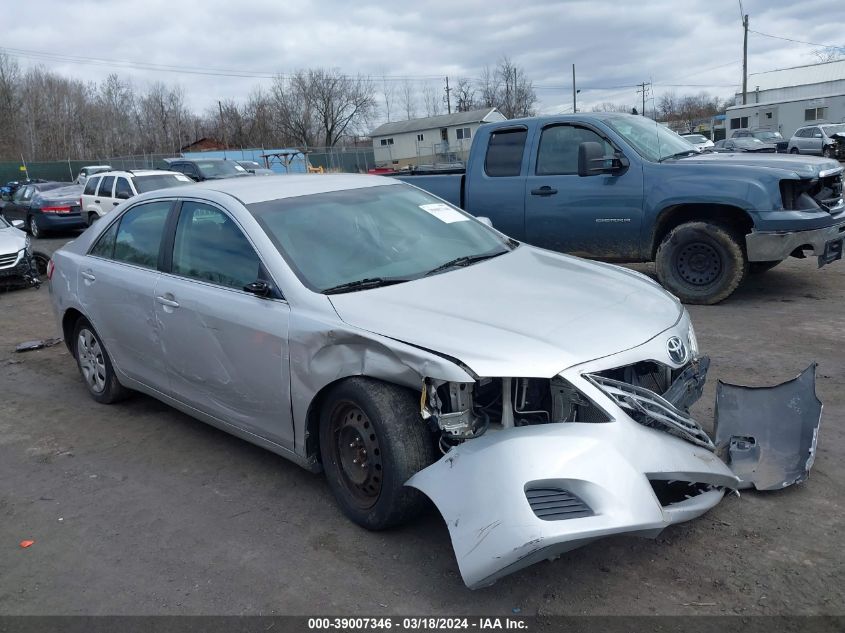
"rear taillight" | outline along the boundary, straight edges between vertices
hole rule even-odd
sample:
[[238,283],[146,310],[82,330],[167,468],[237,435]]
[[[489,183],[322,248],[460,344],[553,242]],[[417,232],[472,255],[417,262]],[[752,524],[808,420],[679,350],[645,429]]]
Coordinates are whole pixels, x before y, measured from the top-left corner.
[[48,262],[46,271],[47,279],[51,281],[55,268],[52,258]]
[[41,210],[44,213],[70,213],[71,209],[70,205],[61,205],[63,206],[58,206],[42,207]]

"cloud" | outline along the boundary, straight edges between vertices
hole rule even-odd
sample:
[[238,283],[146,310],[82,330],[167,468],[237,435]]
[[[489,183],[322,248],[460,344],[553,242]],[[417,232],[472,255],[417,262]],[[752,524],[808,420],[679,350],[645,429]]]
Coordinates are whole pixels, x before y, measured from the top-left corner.
[[[542,112],[554,112],[571,106],[571,65],[576,63],[579,108],[605,101],[629,104],[640,103],[634,84],[653,81],[655,97],[670,89],[680,93],[706,91],[729,98],[741,81],[742,31],[738,4],[703,0],[600,3],[586,0],[522,2],[432,0],[424,3],[345,2],[338,0],[307,2],[206,0],[184,3],[150,0],[140,3],[121,0],[68,2],[62,0],[14,3],[5,18],[2,47],[50,52],[65,59],[18,57],[23,65],[40,63],[61,74],[95,82],[114,71],[141,86],[156,80],[183,86],[188,103],[200,112],[222,99],[244,100],[253,88],[270,86],[270,78],[209,76],[196,71],[273,75],[307,67],[336,67],[347,73],[412,78],[418,86],[427,83],[442,89],[444,76],[478,78],[486,65],[493,66],[505,54],[522,66],[536,86]],[[845,3],[829,0],[744,0],[754,30],[806,41],[844,45],[840,28],[845,19]],[[749,73],[814,62],[812,47],[751,34],[749,38]],[[70,55],[115,62],[121,60],[179,67],[186,72],[145,69],[130,65],[69,59]]]

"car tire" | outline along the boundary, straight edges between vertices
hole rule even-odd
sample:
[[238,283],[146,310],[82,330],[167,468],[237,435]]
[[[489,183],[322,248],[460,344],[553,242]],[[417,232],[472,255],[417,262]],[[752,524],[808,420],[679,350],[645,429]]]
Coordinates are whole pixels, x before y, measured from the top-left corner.
[[350,520],[370,530],[382,530],[402,524],[417,516],[428,505],[425,496],[419,491],[404,485],[411,476],[436,461],[437,456],[434,438],[420,414],[418,396],[407,389],[365,377],[354,377],[339,383],[326,397],[320,413],[320,452],[328,483],[341,509]]
[[794,147],[790,149],[789,153],[792,154],[799,154],[799,149]]
[[748,270],[748,264],[741,241],[741,237],[729,228],[719,224],[703,221],[695,221],[681,224],[668,233],[658,248],[655,260],[657,275],[662,285],[685,303],[711,305],[722,301],[735,291],[744,278]]
[[756,275],[761,274],[770,270],[780,264],[783,260],[779,260],[775,261],[749,262],[749,274]]
[[110,358],[102,341],[88,320],[80,317],[75,326],[72,344],[73,353],[84,382],[91,396],[98,402],[104,404],[111,404],[125,399],[131,392],[120,384],[114,371]]
[[42,232],[38,226],[35,216],[30,215],[27,220],[26,227],[29,233],[33,238],[37,239],[42,236]]
[[93,225],[99,218],[99,215],[95,212],[90,212],[88,215],[87,219],[87,223],[89,227]]

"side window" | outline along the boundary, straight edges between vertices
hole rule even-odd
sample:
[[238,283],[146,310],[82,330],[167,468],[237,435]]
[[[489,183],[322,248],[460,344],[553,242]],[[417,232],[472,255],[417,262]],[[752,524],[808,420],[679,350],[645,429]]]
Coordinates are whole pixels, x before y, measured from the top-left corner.
[[545,128],[542,132],[538,153],[536,175],[562,175],[578,173],[578,150],[581,143],[590,141],[602,144],[604,151],[604,155],[612,154],[614,150],[601,136],[591,130],[571,125],[559,125]]
[[162,234],[171,205],[171,201],[157,201],[135,206],[121,217],[115,239],[113,259],[153,269],[157,267]]
[[114,197],[117,198],[128,199],[134,195],[131,188],[128,179],[121,177],[117,177],[114,193]]
[[216,208],[196,202],[184,202],[176,229],[172,266],[172,273],[241,290],[245,285],[255,282],[259,276],[260,261],[252,246],[232,219]]
[[112,190],[114,182],[114,176],[106,176],[101,179],[101,182],[98,191],[98,195],[102,197],[112,197]]
[[115,241],[119,222],[114,222],[99,238],[89,252],[90,255],[111,259],[112,259],[114,255]]
[[491,177],[519,176],[521,172],[522,163],[527,134],[527,129],[507,129],[492,133],[489,142],[485,158],[485,173]]
[[86,195],[95,195],[100,179],[92,177],[87,179],[83,194]]
[[18,189],[13,196],[13,200],[17,202],[21,202],[28,201],[31,197],[31,187],[26,186]]

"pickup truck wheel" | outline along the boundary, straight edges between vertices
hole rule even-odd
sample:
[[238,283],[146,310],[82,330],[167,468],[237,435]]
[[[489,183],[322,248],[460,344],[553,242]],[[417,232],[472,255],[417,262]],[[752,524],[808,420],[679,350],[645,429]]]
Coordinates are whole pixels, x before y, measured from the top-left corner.
[[749,265],[749,274],[761,274],[773,268],[782,262],[782,260],[776,260],[778,261],[773,261],[751,262]]
[[710,305],[720,302],[734,292],[745,276],[748,266],[740,241],[727,227],[709,222],[688,222],[673,229],[664,239],[658,248],[656,258],[656,271],[661,284],[685,303]]
[[411,476],[434,462],[437,456],[433,438],[419,412],[419,398],[409,390],[368,378],[354,377],[339,383],[325,399],[320,418],[320,451],[329,486],[342,510],[352,521],[368,529],[381,530],[404,523],[418,515],[426,506],[425,495],[404,485]]

